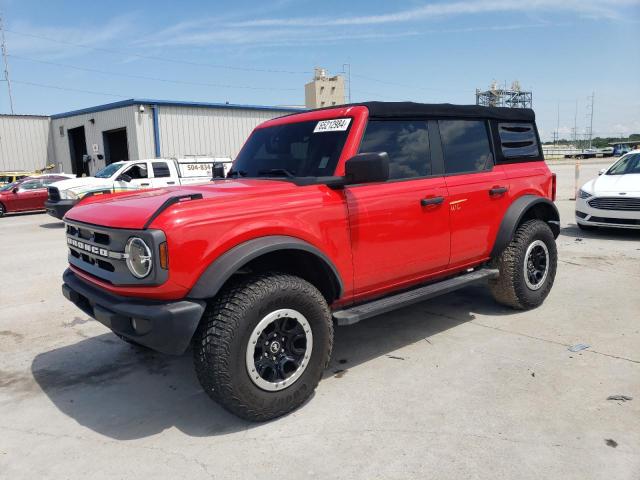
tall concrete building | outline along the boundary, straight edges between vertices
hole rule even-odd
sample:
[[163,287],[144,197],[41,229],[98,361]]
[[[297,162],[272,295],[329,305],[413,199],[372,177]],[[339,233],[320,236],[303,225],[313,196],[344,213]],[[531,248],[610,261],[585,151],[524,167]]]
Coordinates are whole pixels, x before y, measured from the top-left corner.
[[344,77],[337,75],[331,77],[327,76],[327,71],[323,68],[315,68],[314,79],[305,85],[305,106],[308,108],[318,108],[344,104],[345,102],[345,86]]

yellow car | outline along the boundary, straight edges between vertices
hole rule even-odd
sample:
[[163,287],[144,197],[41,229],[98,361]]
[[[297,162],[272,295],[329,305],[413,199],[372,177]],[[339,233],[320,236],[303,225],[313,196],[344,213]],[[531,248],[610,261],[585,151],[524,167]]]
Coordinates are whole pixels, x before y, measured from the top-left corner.
[[41,169],[29,172],[30,171],[6,171],[4,172],[0,171],[0,186],[8,184],[29,176],[37,176],[45,174],[56,166],[54,164],[50,164]]
[[8,172],[0,172],[0,185],[3,185],[15,182],[17,180],[19,180],[28,176],[34,175],[35,172],[26,172],[10,171]]

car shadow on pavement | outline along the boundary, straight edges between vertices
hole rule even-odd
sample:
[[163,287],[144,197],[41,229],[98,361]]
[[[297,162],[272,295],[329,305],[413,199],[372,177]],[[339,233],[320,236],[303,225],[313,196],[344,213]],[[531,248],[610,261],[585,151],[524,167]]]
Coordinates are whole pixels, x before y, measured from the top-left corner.
[[39,225],[41,227],[39,228],[52,229],[61,229],[65,227],[65,226],[64,222],[60,221],[58,222],[52,222]]
[[640,229],[633,229],[611,228],[601,227],[591,230],[582,230],[575,224],[569,224],[568,226],[561,228],[560,236],[563,236],[575,238],[596,239],[605,240],[631,240],[635,241],[640,240]]
[[[213,402],[202,390],[194,373],[191,350],[179,357],[160,354],[128,345],[109,333],[90,338],[81,333],[80,325],[93,320],[79,317],[72,325],[83,338],[80,342],[39,354],[32,363],[31,372],[37,384],[59,410],[83,426],[103,435],[120,440],[128,440],[148,437],[174,427],[191,436],[217,436],[248,429],[259,424],[244,421],[227,412]],[[331,363],[325,374],[325,378],[365,363],[371,359],[387,355],[405,346],[421,341],[473,319],[473,312],[498,315],[508,314],[513,311],[496,305],[485,286],[473,286],[445,296],[360,322],[352,326],[336,328],[334,350]]]

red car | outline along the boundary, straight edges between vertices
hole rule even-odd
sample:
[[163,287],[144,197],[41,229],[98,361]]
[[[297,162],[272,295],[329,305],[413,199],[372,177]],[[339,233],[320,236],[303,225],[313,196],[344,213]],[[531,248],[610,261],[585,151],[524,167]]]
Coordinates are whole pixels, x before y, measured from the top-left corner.
[[7,185],[0,187],[0,218],[6,213],[41,210],[45,210],[44,203],[48,197],[47,186],[55,182],[68,179],[70,176],[60,175],[44,175],[37,177],[27,177]]
[[128,342],[179,355],[192,344],[196,373],[205,391],[225,408],[245,419],[262,421],[282,415],[301,405],[314,391],[331,356],[335,324],[347,325],[484,280],[498,302],[516,309],[530,309],[542,304],[553,286],[557,262],[556,238],[560,232],[558,211],[555,206],[555,177],[545,164],[532,109],[371,102],[305,112],[267,121],[256,128],[235,160],[227,178],[206,184],[86,198],[66,215],[69,268],[64,274],[63,295]]

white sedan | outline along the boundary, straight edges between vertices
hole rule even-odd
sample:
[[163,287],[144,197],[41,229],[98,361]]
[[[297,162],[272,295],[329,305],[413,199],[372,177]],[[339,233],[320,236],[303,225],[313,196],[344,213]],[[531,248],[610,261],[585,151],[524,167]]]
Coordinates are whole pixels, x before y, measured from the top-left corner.
[[594,227],[608,227],[640,229],[640,151],[632,151],[622,157],[609,168],[601,170],[599,177],[585,183],[579,191],[576,200],[576,222],[581,229],[588,229]]

